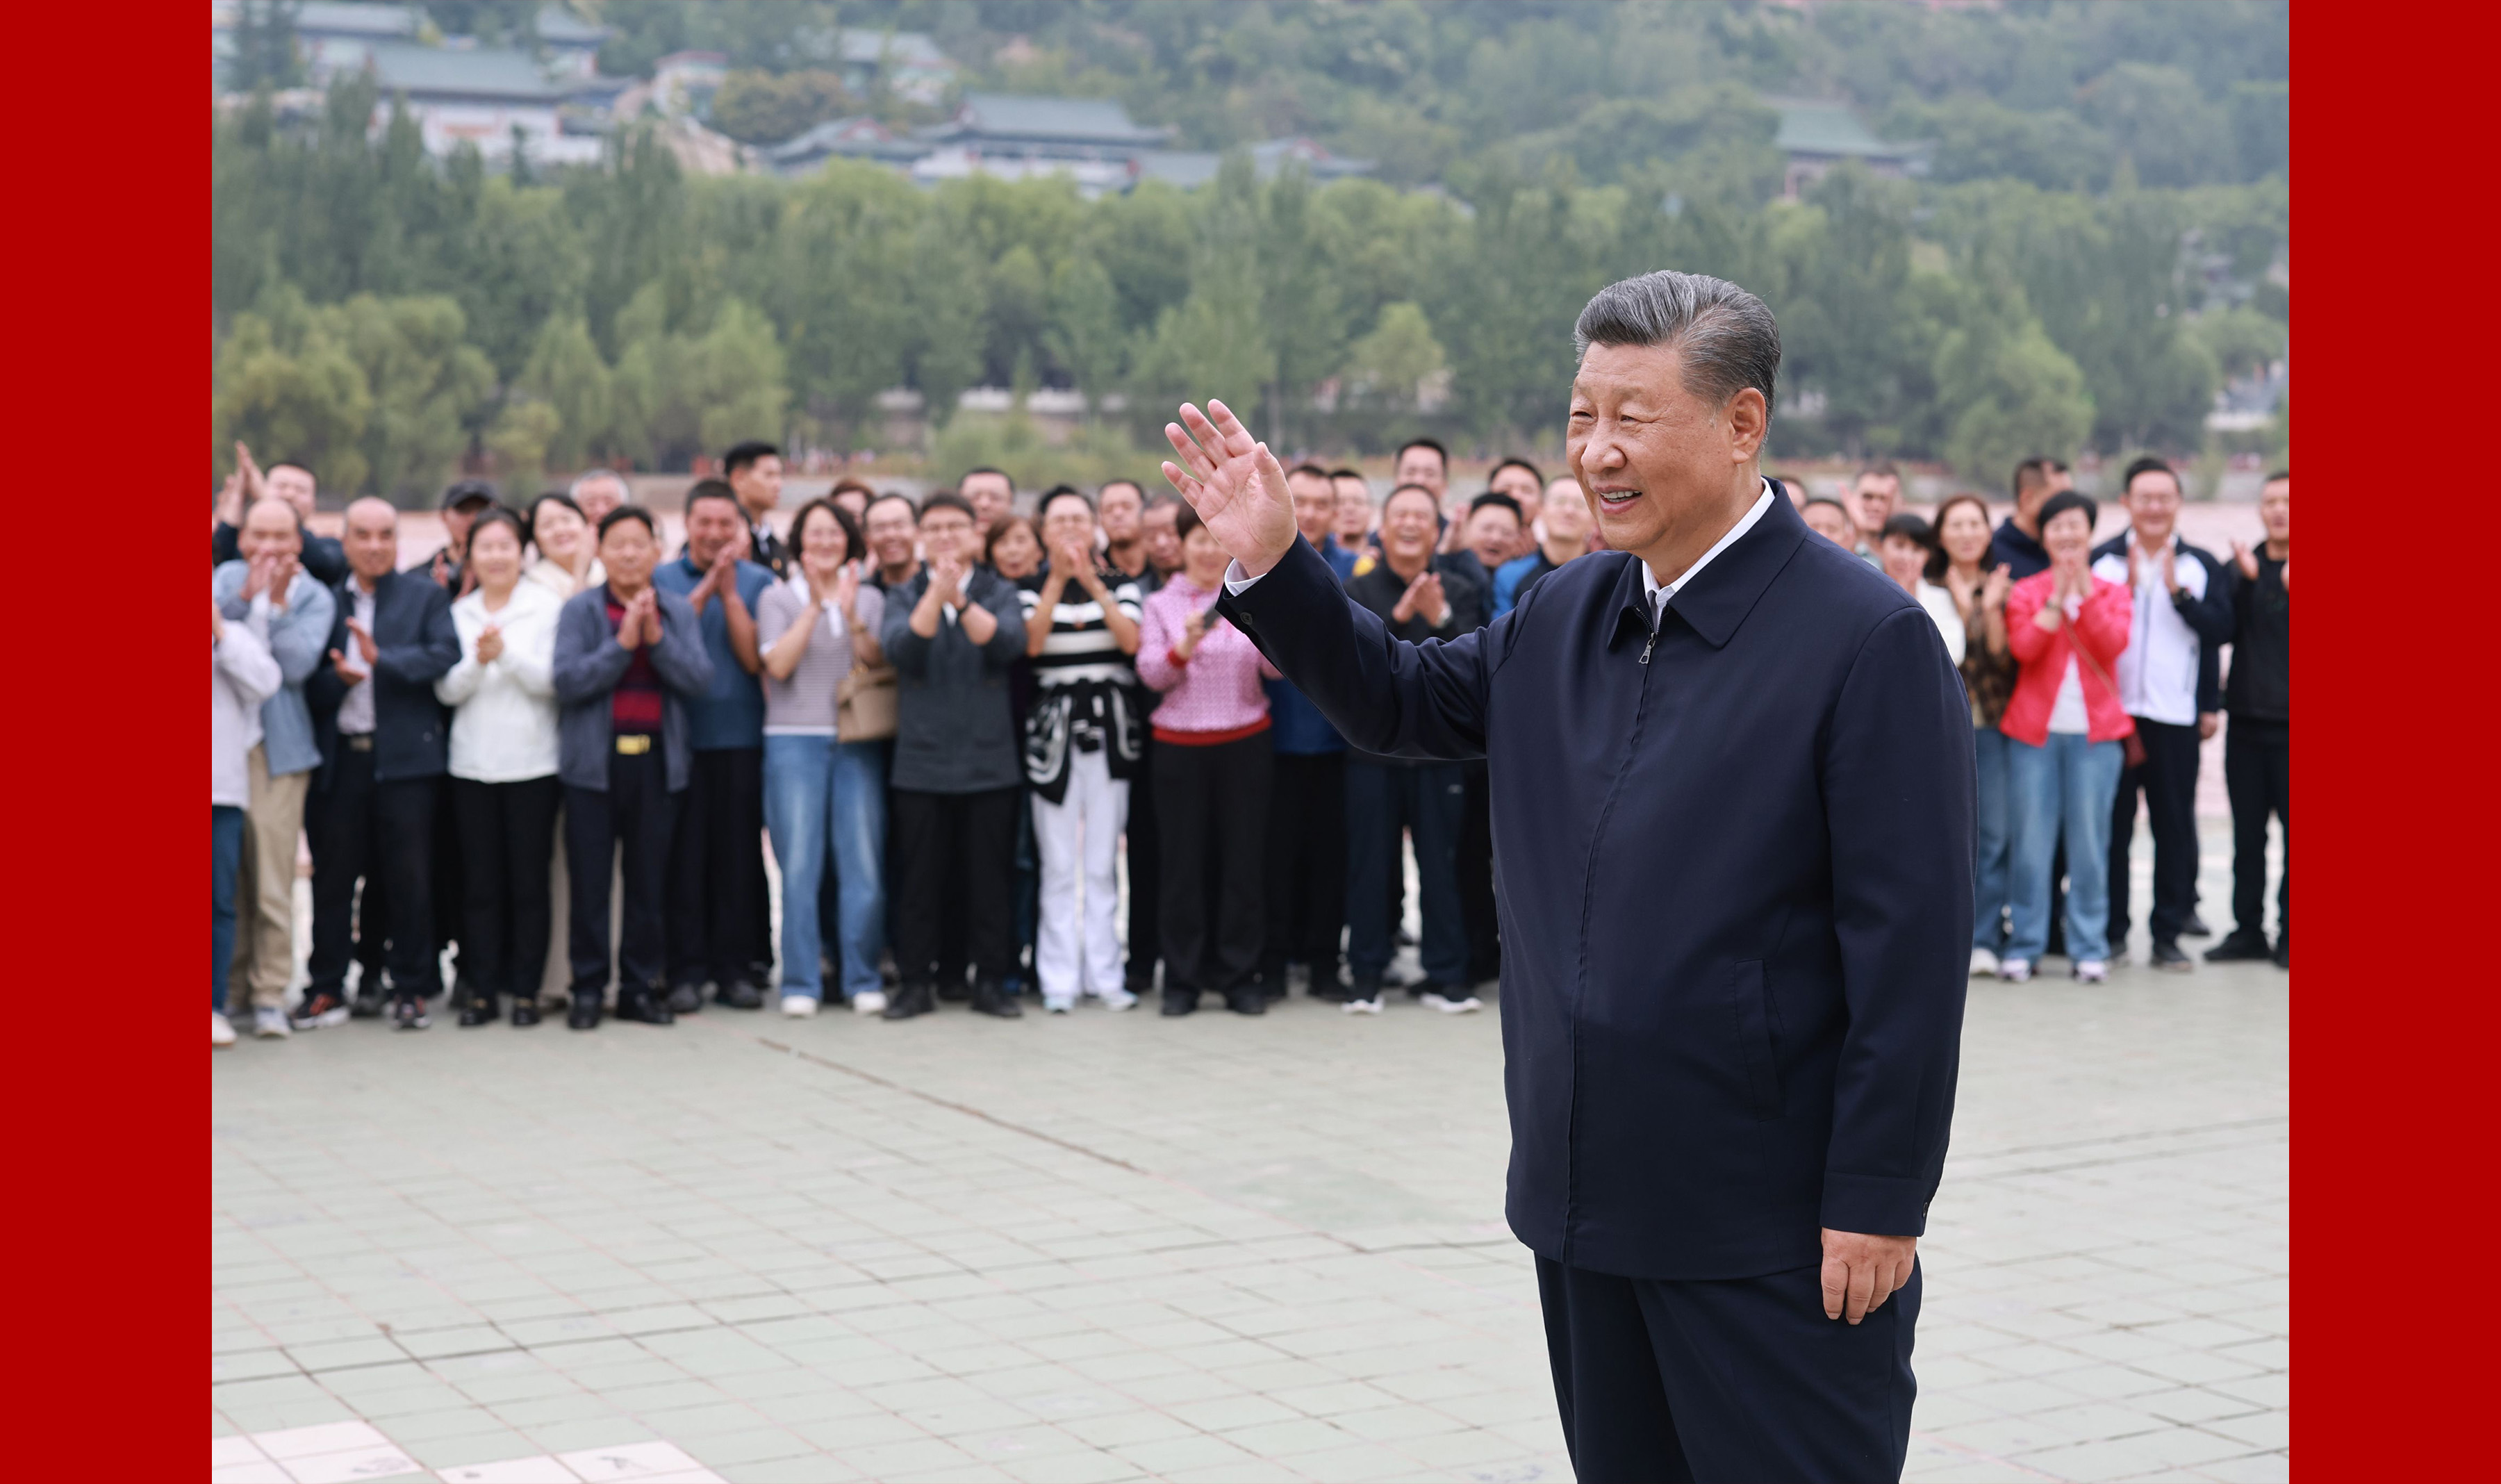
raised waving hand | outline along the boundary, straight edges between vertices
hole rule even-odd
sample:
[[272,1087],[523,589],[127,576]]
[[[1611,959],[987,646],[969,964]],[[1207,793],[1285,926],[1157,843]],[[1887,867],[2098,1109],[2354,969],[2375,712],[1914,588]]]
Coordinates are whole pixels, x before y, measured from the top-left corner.
[[1180,409],[1181,422],[1167,424],[1165,432],[1181,462],[1163,461],[1162,472],[1198,514],[1218,545],[1254,578],[1276,566],[1296,538],[1297,530],[1282,466],[1264,444],[1253,439],[1236,416],[1219,400],[1211,399],[1207,415],[1186,402]]

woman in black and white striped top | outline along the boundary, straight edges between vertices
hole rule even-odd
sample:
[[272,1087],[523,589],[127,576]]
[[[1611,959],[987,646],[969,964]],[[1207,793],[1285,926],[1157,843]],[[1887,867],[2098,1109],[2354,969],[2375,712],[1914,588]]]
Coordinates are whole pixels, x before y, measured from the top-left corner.
[[1082,993],[1092,993],[1114,1009],[1131,1008],[1117,931],[1117,844],[1125,820],[1128,784],[1142,758],[1143,725],[1134,703],[1141,597],[1132,579],[1102,567],[1095,553],[1095,508],[1081,491],[1063,486],[1045,494],[1038,511],[1050,565],[1047,577],[1020,591],[1035,689],[1024,728],[1024,758],[1042,875],[1035,965],[1047,1011],[1065,1014]]

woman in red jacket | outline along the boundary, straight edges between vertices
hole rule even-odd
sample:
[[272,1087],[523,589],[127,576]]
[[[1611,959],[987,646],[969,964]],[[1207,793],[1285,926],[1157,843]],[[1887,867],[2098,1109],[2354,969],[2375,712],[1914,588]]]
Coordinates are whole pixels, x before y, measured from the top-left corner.
[[2118,695],[2114,678],[2117,660],[2128,642],[2133,608],[2127,586],[2092,576],[2088,555],[2097,512],[2093,500],[2076,491],[2061,491],[2044,504],[2038,516],[2042,542],[2051,558],[2051,568],[2014,585],[2007,595],[2005,626],[2020,674],[1999,727],[2007,739],[2012,828],[2011,929],[1999,975],[2010,983],[2026,981],[2049,937],[2052,859],[2063,827],[2068,874],[2066,939],[2077,980],[2098,984],[2107,978],[2108,867],[2113,802],[2132,724]]

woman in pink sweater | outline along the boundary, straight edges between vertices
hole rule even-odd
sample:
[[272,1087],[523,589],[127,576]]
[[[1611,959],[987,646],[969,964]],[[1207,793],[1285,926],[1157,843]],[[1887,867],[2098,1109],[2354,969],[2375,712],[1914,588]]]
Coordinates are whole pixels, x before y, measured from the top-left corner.
[[2011,930],[1999,975],[2010,982],[2026,981],[2048,941],[2053,855],[2063,827],[2068,879],[2066,939],[2076,979],[2095,984],[2107,978],[2108,871],[2113,804],[2126,738],[2135,730],[2115,690],[2115,666],[2128,640],[2134,604],[2127,586],[2092,576],[2087,563],[2096,508],[2087,496],[2068,490],[2052,496],[2039,511],[2041,538],[2051,567],[2014,585],[2007,594],[2005,621],[2009,646],[2020,669],[1999,729],[2007,738],[2011,826]]
[[1151,768],[1161,851],[1161,954],[1165,967],[1163,1015],[1191,1014],[1202,991],[1217,992],[1238,1014],[1263,1014],[1266,997],[1253,978],[1262,944],[1264,846],[1272,764],[1267,697],[1262,681],[1280,677],[1244,634],[1213,613],[1229,560],[1191,508],[1184,503],[1177,514],[1184,565],[1142,608],[1137,667],[1142,682],[1164,695],[1153,716]]

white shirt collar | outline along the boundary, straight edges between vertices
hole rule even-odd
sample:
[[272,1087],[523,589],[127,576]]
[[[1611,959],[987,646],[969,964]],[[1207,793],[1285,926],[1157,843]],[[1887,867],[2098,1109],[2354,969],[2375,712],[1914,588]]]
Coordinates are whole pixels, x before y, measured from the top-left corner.
[[1675,581],[1661,585],[1647,560],[1636,558],[1654,618],[1662,612],[1664,604],[1718,555],[1751,529],[1770,508],[1774,495],[1770,483],[1765,479],[1760,495],[1745,515]]

